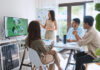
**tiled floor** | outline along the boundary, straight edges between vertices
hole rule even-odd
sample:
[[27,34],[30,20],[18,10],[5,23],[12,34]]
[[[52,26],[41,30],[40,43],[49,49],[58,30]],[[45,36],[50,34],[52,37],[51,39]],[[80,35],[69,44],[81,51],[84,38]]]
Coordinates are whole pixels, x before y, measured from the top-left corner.
[[[61,62],[60,63],[63,70],[65,70],[66,62],[67,64],[68,54],[65,60],[64,58],[63,58],[61,54],[58,54],[60,58]],[[100,70],[100,66],[99,66],[95,64],[91,64],[89,65],[87,70]],[[22,70],[31,70],[31,68],[25,67],[23,65]],[[71,65],[66,69],[69,70],[73,70],[73,66]],[[55,70],[59,70],[57,68],[57,65],[55,69]],[[22,55],[21,53],[20,55]],[[73,62],[73,59],[72,60]]]
[[[63,70],[64,70],[67,62],[67,58],[65,59],[63,58],[61,54],[58,54],[60,58],[60,63]],[[23,65],[22,70],[32,70],[30,68],[26,67],[25,68]],[[69,66],[67,70],[72,70],[72,66]],[[57,66],[55,64],[55,70],[58,70]]]
[[98,65],[94,63],[93,64],[89,64],[87,70],[100,70],[100,65]]
[[[87,70],[100,70],[100,66],[95,64],[91,64],[89,65]],[[66,65],[67,59],[63,59],[61,55],[59,55],[61,60],[61,66],[63,70],[64,70]],[[26,67],[25,68],[23,65],[22,70],[32,70],[30,68]],[[67,70],[74,70],[72,68],[74,67],[72,65],[68,67]],[[57,65],[55,70],[59,70],[57,68]]]

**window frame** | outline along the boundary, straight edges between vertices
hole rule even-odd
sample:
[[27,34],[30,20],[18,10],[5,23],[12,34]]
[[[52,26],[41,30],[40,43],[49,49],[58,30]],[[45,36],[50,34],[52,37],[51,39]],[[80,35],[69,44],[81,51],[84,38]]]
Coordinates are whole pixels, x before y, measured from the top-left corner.
[[84,1],[86,2],[81,2],[69,3],[65,3],[59,4],[59,7],[67,7],[67,12],[66,10],[67,14],[67,18],[66,16],[67,22],[67,32],[71,26],[71,17],[72,13],[71,15],[72,9],[71,11],[72,7],[72,6],[76,6],[83,5],[84,9],[83,10],[84,14],[83,18],[86,14],[86,3],[90,3],[94,1]]

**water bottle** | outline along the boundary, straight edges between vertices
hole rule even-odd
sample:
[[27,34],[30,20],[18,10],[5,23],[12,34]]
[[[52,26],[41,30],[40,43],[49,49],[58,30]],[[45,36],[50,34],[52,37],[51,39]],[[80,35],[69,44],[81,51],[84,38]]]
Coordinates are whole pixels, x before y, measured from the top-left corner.
[[56,42],[59,42],[59,35],[57,35],[56,38]]
[[63,43],[66,44],[66,35],[64,35],[63,38]]

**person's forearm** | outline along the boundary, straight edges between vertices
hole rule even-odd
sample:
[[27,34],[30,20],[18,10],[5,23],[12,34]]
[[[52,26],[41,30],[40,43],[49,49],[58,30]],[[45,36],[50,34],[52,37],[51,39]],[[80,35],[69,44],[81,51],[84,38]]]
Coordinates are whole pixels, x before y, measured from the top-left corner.
[[40,24],[44,29],[45,29],[45,25]]
[[70,42],[69,38],[67,41],[68,42]]
[[50,30],[54,30],[53,31],[57,29],[53,28]]
[[71,42],[77,42],[79,40],[71,40]]
[[67,42],[77,42],[79,40],[67,40]]
[[75,36],[77,41],[79,41],[81,38],[76,34]]
[[50,30],[53,31],[57,29],[52,28],[48,28],[45,30]]
[[55,30],[57,30],[57,26],[56,25]]

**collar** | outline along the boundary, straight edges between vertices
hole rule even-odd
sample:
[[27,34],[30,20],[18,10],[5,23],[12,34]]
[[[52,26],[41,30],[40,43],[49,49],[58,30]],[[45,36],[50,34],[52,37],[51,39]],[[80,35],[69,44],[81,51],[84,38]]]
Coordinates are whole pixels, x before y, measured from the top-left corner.
[[[76,30],[80,29],[79,25],[77,29],[75,29]],[[73,29],[74,30],[74,27],[72,27]]]
[[87,33],[88,32],[94,27],[89,27],[91,28],[87,29]]

